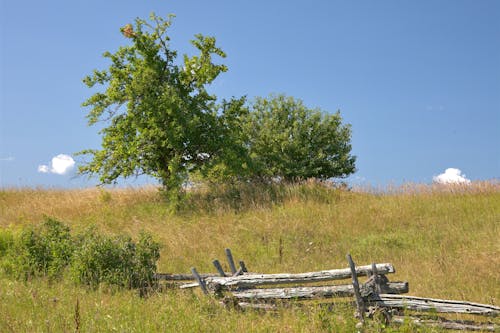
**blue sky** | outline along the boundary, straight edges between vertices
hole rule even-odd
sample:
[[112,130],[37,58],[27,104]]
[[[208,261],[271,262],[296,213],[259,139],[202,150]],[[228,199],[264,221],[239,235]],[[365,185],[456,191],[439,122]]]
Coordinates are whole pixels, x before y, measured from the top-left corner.
[[[216,36],[219,45],[229,56],[223,61],[230,69],[216,80],[211,90],[221,98],[246,95],[250,98],[276,93],[284,93],[301,99],[310,107],[318,107],[328,112],[340,110],[345,122],[352,124],[353,153],[357,156],[357,173],[350,178],[350,182],[376,185],[399,184],[405,182],[429,183],[447,168],[459,168],[470,180],[500,179],[500,0],[343,1],[173,1],[54,1],[2,1],[0,11],[0,186],[86,187],[94,185],[97,181],[74,176],[74,170],[60,176],[49,162],[60,153],[72,156],[79,150],[100,147],[99,127],[88,127],[81,104],[92,92],[80,81],[95,68],[102,69],[108,65],[101,53],[114,50],[127,42],[118,29],[138,16],[146,19],[151,11],[163,16],[173,12],[177,16],[171,29],[172,45],[180,54],[194,52],[188,41],[197,33]],[[140,184],[147,180],[130,180],[122,184]],[[44,173],[37,170],[40,165],[48,166]]]

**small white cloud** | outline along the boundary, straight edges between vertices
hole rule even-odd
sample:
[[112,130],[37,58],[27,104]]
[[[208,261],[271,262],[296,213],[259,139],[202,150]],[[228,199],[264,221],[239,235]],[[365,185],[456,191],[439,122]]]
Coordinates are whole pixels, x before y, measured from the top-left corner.
[[60,154],[52,158],[52,165],[51,172],[56,174],[63,175],[67,173],[73,169],[75,165],[75,162],[71,156],[63,154]]
[[8,162],[16,160],[15,159],[15,158],[11,156],[7,157],[0,158],[0,161]]
[[46,165],[38,165],[38,172],[45,173],[51,173],[60,175],[64,175],[71,171],[75,167],[75,162],[71,156],[64,154],[60,154],[52,158],[50,166]]
[[51,170],[50,169],[47,165],[39,165],[38,168],[38,172],[43,173],[47,173]]
[[461,170],[456,168],[447,168],[444,173],[438,175],[433,177],[433,181],[436,183],[441,184],[468,184],[472,182],[468,179],[467,179],[465,174],[462,174]]

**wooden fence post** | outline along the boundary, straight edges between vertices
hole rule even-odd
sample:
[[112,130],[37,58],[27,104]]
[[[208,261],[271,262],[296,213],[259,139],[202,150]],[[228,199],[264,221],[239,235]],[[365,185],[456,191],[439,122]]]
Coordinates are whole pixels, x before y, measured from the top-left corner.
[[216,258],[214,261],[213,259],[213,264],[217,270],[220,276],[222,277],[226,277],[226,275],[220,263]]
[[248,271],[244,262],[245,261],[240,260],[239,263],[240,266],[242,270],[242,272],[247,273]]
[[208,294],[208,290],[204,280],[201,278],[197,271],[193,266],[191,269],[191,271],[192,273],[198,283],[200,287],[204,293],[204,294]]
[[225,251],[226,255],[230,268],[231,272],[233,275],[237,272],[233,258],[231,251],[229,248],[226,248]]
[[364,323],[364,319],[365,305],[360,293],[360,289],[356,271],[355,265],[350,254],[347,254],[346,258],[347,258],[351,272],[352,278],[352,282],[356,301],[357,311],[357,315],[361,322],[362,323]]

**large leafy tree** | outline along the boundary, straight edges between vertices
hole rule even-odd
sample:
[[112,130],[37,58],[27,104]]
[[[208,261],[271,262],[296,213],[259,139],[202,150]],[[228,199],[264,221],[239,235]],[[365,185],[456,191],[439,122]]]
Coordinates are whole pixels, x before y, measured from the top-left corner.
[[211,166],[223,164],[221,155],[224,146],[235,147],[225,141],[231,132],[228,128],[228,120],[238,117],[238,110],[245,100],[230,100],[217,105],[215,96],[208,93],[207,88],[219,74],[227,70],[226,66],[213,63],[212,56],[225,57],[225,53],[216,46],[215,38],[197,34],[192,42],[199,54],[192,56],[184,55],[182,61],[177,61],[177,52],[170,47],[167,32],[172,22],[172,15],[165,19],[152,14],[149,21],[137,18],[134,25],[128,24],[120,30],[130,41],[129,45],[121,47],[114,53],[107,52],[103,55],[111,61],[108,69],[95,71],[83,80],[88,87],[102,86],[101,90],[94,94],[82,104],[90,109],[87,116],[90,125],[103,121],[107,124],[102,130],[102,150],[86,150],[81,153],[91,155],[91,160],[79,169],[82,174],[98,174],[102,183],[114,183],[119,178],[146,174],[158,178],[166,191],[175,197],[189,173]]
[[317,109],[308,109],[301,100],[281,95],[272,95],[267,98],[257,98],[254,103],[249,114],[244,134],[253,170],[253,177],[268,179],[277,177],[286,181],[293,181],[310,178],[314,178],[324,180],[330,178],[343,178],[355,172],[355,157],[351,155],[351,132],[350,125],[342,124],[342,119],[339,112],[329,114]]

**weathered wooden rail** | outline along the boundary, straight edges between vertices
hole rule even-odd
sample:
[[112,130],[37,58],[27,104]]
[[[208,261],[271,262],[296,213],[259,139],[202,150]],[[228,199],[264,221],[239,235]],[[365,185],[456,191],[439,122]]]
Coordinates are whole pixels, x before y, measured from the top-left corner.
[[419,311],[434,311],[438,313],[452,313],[475,314],[489,316],[495,316],[499,314],[500,308],[490,305],[462,301],[438,299],[395,295],[381,294],[371,297],[368,301],[371,305],[375,305],[379,307],[395,308]]
[[[496,306],[462,301],[448,300],[401,295],[409,292],[408,282],[391,282],[385,275],[395,273],[395,267],[389,263],[356,266],[350,255],[346,256],[349,266],[348,268],[302,273],[258,274],[248,272],[244,262],[240,261],[237,269],[230,249],[226,249],[225,252],[230,272],[224,271],[218,259],[212,262],[218,274],[199,274],[195,268],[191,269],[192,274],[156,274],[156,279],[182,283],[180,288],[200,287],[205,294],[220,298],[223,304],[234,306],[243,309],[252,309],[273,310],[277,308],[274,304],[276,300],[290,300],[303,301],[325,299],[336,297],[354,297],[354,303],[357,310],[356,315],[362,326],[366,317],[371,318],[374,313],[381,312],[390,323],[402,323],[404,318],[411,321],[416,325],[437,326],[445,329],[493,331],[500,329],[498,325],[490,322],[481,322],[451,320],[439,317],[431,319],[412,316],[399,316],[398,311],[445,313],[467,314],[494,317],[500,315],[500,308]],[[352,284],[303,286],[310,283],[326,283],[351,278]],[[358,277],[369,276],[365,283],[359,283]],[[283,287],[291,284],[295,286]]]
[[[342,280],[351,277],[351,272],[349,268],[339,269],[293,274],[247,274],[230,277],[206,277],[205,281],[209,289],[214,290],[228,289],[229,287],[236,288],[245,288],[268,285],[295,284],[321,282],[338,280]],[[395,270],[391,263],[376,264],[379,274],[395,273]],[[360,266],[355,269],[358,276],[367,276],[372,274],[372,265]]]
[[[345,284],[343,285],[322,286],[306,287],[276,288],[248,289],[237,291],[233,291],[232,296],[237,299],[262,301],[263,300],[286,299],[304,300],[321,298],[344,297],[350,297],[354,296],[354,290],[353,285]],[[409,290],[407,282],[389,282],[385,287],[386,292],[394,294],[407,293]]]

